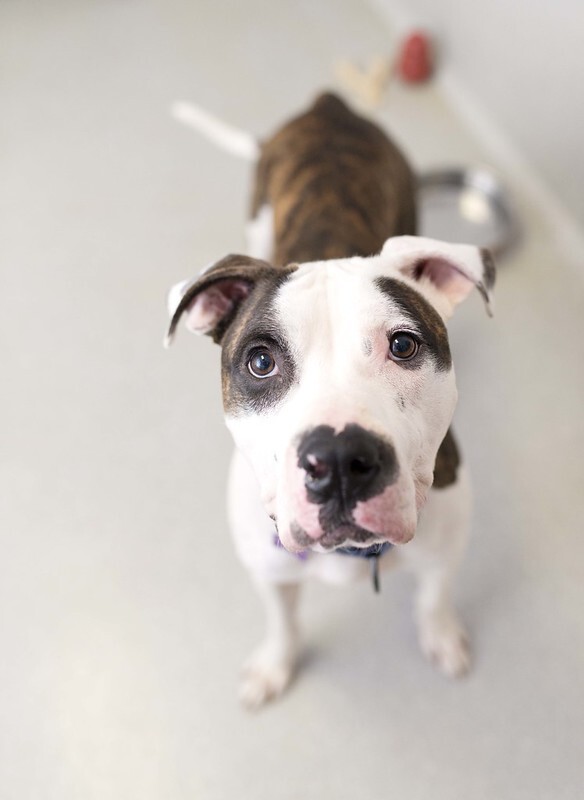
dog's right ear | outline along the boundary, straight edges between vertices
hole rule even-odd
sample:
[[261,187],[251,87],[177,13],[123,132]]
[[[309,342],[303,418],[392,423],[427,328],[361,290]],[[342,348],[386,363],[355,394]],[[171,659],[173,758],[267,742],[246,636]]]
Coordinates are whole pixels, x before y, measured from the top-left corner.
[[229,255],[208,267],[197,278],[177,284],[170,290],[168,298],[169,311],[171,318],[168,331],[163,344],[168,348],[172,342],[177,326],[182,316],[186,313],[186,327],[194,333],[211,335],[215,342],[219,342],[228,325],[234,317],[241,302],[248,297],[258,280],[273,274],[276,269],[266,262],[243,255]]

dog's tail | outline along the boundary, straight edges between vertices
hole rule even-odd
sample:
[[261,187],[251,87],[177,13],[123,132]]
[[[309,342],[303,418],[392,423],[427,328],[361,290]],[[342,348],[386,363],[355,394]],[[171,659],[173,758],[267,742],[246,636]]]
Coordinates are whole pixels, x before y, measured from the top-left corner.
[[174,118],[205,136],[216,145],[236,156],[254,162],[258,160],[260,155],[260,144],[250,133],[230,126],[203,109],[191,103],[179,101],[172,104],[171,111]]

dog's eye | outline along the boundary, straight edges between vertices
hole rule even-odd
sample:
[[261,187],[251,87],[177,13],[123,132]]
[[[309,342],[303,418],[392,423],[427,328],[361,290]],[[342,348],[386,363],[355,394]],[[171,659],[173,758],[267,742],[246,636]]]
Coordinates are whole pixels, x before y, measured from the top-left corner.
[[257,378],[266,378],[278,374],[279,370],[275,360],[271,353],[267,349],[263,348],[254,352],[248,362],[248,368],[251,374]]
[[390,343],[390,355],[393,359],[402,361],[412,359],[417,353],[419,349],[419,342],[411,333],[397,331],[391,336]]

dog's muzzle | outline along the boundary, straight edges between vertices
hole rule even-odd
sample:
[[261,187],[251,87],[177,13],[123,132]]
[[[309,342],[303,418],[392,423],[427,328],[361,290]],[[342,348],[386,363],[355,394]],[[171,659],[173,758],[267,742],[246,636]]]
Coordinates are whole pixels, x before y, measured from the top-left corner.
[[355,424],[350,424],[337,434],[332,427],[323,425],[313,429],[303,436],[298,447],[298,465],[304,472],[304,481],[309,501],[328,508],[333,517],[349,515],[357,502],[367,500],[382,492],[388,485],[396,480],[399,471],[394,448],[378,436]]

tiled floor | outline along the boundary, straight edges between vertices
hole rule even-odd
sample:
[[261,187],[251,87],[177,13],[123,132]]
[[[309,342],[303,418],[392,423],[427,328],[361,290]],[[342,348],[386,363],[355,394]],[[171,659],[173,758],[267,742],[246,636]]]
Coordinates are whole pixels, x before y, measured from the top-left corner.
[[[161,350],[167,286],[214,258],[240,248],[250,169],[171,122],[166,109],[175,97],[192,98],[235,123],[263,134],[331,80],[336,57],[365,57],[388,49],[392,38],[367,5],[356,0],[293,3],[155,0],[23,2],[0,8],[3,178],[1,184],[1,524],[0,795],[4,800],[298,798],[576,800],[584,785],[584,468],[584,280],[562,263],[536,210],[520,197],[526,237],[523,246],[501,266],[495,321],[486,320],[478,297],[469,302],[452,325],[461,399],[456,424],[477,486],[474,536],[457,598],[473,637],[477,666],[467,681],[451,684],[434,673],[417,652],[410,612],[410,585],[400,576],[387,577],[379,598],[365,585],[345,591],[310,585],[304,602],[305,670],[284,701],[253,717],[236,705],[237,668],[262,631],[261,609],[228,541],[224,507],[224,478],[230,447],[219,409],[218,351],[211,343],[182,336],[171,352]],[[408,92],[394,88],[381,115],[418,165],[484,162],[485,155],[433,88]]]

